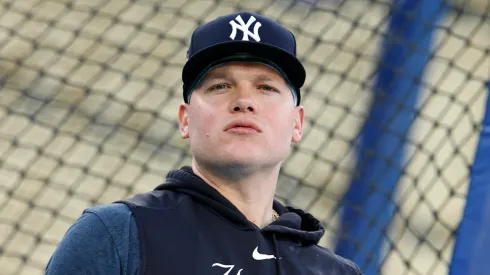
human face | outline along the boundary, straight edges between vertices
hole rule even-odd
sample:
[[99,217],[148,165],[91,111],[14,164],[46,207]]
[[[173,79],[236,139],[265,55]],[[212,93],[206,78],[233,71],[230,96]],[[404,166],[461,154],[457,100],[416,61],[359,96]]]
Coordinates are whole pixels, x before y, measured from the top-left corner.
[[189,104],[182,104],[179,109],[179,118],[181,137],[189,139],[191,152],[196,160],[219,165],[239,167],[244,166],[262,167],[278,165],[286,158],[290,150],[292,142],[299,142],[302,136],[304,113],[302,106],[295,106],[291,91],[281,75],[271,68],[262,64],[248,63],[230,63],[216,68],[209,72],[194,90]]

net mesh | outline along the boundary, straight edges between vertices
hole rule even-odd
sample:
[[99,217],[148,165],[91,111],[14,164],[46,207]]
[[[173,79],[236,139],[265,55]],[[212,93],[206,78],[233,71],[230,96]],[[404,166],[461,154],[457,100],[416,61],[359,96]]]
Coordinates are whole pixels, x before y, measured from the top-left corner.
[[[195,27],[220,15],[245,9],[272,17],[292,30],[297,38],[299,55],[306,67],[308,75],[303,94],[306,111],[304,140],[297,146],[284,164],[277,190],[277,198],[288,204],[304,208],[319,218],[328,229],[321,245],[333,247],[338,228],[339,204],[353,175],[355,153],[353,145],[367,114],[380,44],[386,28],[391,1],[306,1],[118,0],[0,0],[0,219],[0,274],[43,274],[46,263],[66,231],[86,207],[108,203],[151,189],[160,184],[168,171],[190,163],[190,157],[186,141],[181,140],[177,126],[177,108],[181,101],[181,72],[190,36]],[[456,229],[463,209],[471,164],[475,151],[487,93],[484,84],[490,74],[489,3],[485,0],[448,2],[449,15],[438,25],[433,53],[424,83],[417,116],[409,142],[409,159],[401,172],[394,229],[387,237],[390,245],[382,264],[383,274],[447,274]]]

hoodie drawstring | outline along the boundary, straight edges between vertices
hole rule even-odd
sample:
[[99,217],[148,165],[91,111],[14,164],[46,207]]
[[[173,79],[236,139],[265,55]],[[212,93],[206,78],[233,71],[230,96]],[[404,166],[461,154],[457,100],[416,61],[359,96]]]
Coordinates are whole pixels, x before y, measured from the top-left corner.
[[277,275],[278,275],[282,274],[281,270],[280,261],[281,257],[280,256],[278,247],[275,233],[274,232],[272,236],[273,238],[273,245],[275,250],[276,258],[276,265]]

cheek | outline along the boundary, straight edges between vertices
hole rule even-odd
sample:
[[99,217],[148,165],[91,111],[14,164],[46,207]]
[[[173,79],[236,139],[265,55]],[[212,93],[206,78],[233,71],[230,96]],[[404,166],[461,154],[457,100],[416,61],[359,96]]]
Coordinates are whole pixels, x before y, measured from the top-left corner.
[[198,107],[191,112],[190,129],[191,135],[198,136],[200,137],[205,136],[209,137],[212,133],[213,129],[212,128],[216,125],[217,117],[211,110],[207,110],[203,108]]
[[282,114],[278,112],[277,113],[269,117],[269,123],[272,134],[276,139],[276,141],[287,139],[288,142],[291,138],[293,133],[294,128],[293,119],[288,116],[288,114]]

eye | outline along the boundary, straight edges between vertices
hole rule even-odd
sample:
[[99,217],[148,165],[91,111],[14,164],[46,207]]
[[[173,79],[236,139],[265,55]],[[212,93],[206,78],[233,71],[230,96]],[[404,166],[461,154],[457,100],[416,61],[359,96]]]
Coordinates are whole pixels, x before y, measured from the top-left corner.
[[228,86],[230,85],[228,85],[224,83],[222,83],[214,85],[207,89],[210,91],[222,90],[230,87]]
[[273,92],[280,93],[278,92],[280,91],[275,88],[268,85],[260,85],[259,88],[268,92]]

